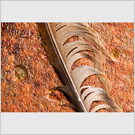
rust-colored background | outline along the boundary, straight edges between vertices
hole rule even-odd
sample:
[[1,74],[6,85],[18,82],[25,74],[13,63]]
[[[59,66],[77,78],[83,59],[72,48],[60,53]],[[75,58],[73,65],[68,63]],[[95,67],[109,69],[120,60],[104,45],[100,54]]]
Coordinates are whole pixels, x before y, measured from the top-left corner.
[[[63,85],[62,83],[52,67],[49,62],[47,56],[43,47],[38,28],[37,24],[33,23],[2,23],[1,26],[1,82],[1,111],[4,112],[72,112],[76,111],[69,105],[71,105],[63,93],[57,90],[53,90],[54,87]],[[113,62],[106,59],[104,62],[104,69],[107,76],[112,84],[112,90],[110,93],[111,96],[122,110],[125,112],[134,112],[134,23],[89,23],[90,27],[97,31],[101,37],[106,49],[108,50],[110,54],[116,58],[118,62]],[[17,65],[23,65],[26,69],[28,74],[25,79],[21,79],[16,77],[15,72]],[[87,81],[94,85],[98,83],[94,78],[90,79],[90,78],[85,81]]]
[[113,97],[120,108],[123,109],[124,112],[133,112],[134,110],[134,23],[90,23],[90,25],[93,29],[97,31],[103,40],[105,47],[109,52],[112,56],[116,58],[118,62],[112,63],[107,60],[105,62],[105,67],[104,65],[105,72],[112,84],[112,90],[110,93],[111,97]]

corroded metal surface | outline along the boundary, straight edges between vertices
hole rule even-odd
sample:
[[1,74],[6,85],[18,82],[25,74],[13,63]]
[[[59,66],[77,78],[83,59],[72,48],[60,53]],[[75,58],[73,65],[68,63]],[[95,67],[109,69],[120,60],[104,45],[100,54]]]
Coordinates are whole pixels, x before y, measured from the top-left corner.
[[[117,61],[118,62],[114,62],[105,57],[105,59],[103,64],[105,73],[109,79],[112,85],[112,89],[109,93],[112,98],[118,105],[122,110],[124,112],[134,112],[134,23],[87,23],[90,27],[97,31],[100,36],[102,41],[105,46],[106,49],[112,57],[113,56]],[[97,78],[96,76],[92,76],[90,77],[89,77],[84,81],[82,85],[87,85],[101,87],[102,89],[102,86],[100,82]],[[81,59],[76,61],[72,68],[73,69],[78,66],[81,65],[87,65],[94,66],[92,62],[88,60],[84,59]],[[83,40],[85,39],[80,39],[80,37],[72,37],[68,42],[76,40]],[[103,104],[103,102],[94,102],[91,107],[92,108],[98,105],[99,104]],[[107,110],[103,109],[99,111],[102,112],[107,112],[105,111]]]
[[72,112],[75,110],[70,107],[70,103],[66,98],[63,93],[57,90],[53,90],[53,88],[58,86],[62,86],[62,83],[55,72],[53,68],[50,64],[47,58],[46,53],[42,45],[41,39],[39,34],[37,25],[34,23],[2,23],[1,36],[1,68],[2,66],[1,75],[1,111],[4,112]]
[[[66,98],[62,92],[61,92],[52,88],[63,85],[58,76],[49,62],[45,51],[42,46],[43,42],[41,40],[38,30],[38,26],[34,23],[2,23],[1,36],[1,60],[2,66],[1,77],[1,112],[37,112],[41,111],[46,112],[74,112],[75,110],[70,107],[70,102]],[[116,62],[112,62],[106,57],[103,64],[105,73],[109,79],[112,85],[112,89],[109,94],[115,101],[121,109],[125,112],[134,112],[134,23],[88,23],[90,27],[97,31],[101,38],[105,47],[110,54],[118,61]],[[100,82],[96,76],[91,76],[84,81],[82,85],[89,85],[103,88]],[[81,59],[76,61],[72,68],[73,69],[81,65],[89,65],[93,66],[93,63],[90,61],[85,59]],[[98,104],[105,104],[102,102],[96,102],[92,104],[91,109]],[[67,42],[78,40],[79,37],[73,37]],[[107,112],[103,108],[100,112]]]
[[134,23],[89,23],[89,24],[92,28],[98,32],[102,39],[106,48],[109,52],[118,62],[112,62],[106,59],[104,63],[104,70],[112,84],[112,90],[110,93],[111,96],[121,108],[124,112],[134,112]]

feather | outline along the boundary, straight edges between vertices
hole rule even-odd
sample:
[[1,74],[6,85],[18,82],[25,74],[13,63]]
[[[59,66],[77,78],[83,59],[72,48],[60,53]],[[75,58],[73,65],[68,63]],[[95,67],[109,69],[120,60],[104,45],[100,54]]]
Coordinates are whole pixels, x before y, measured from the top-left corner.
[[[78,92],[85,106],[87,111],[93,112],[97,112],[99,110],[104,108],[111,112],[117,112],[121,111],[120,109],[114,101],[115,100],[111,99],[109,94],[111,90],[111,85],[109,80],[105,74],[103,70],[103,63],[105,56],[106,56],[113,61],[116,61],[106,50],[103,44],[100,39],[100,37],[96,31],[95,31],[91,28],[85,23],[49,23],[50,26],[57,45],[60,51],[62,57],[69,72]],[[85,79],[93,75],[95,75],[101,83],[103,88],[96,87],[90,86],[82,86],[83,83]],[[95,67],[92,67],[87,65],[79,66],[72,70],[72,67],[77,60],[82,59],[80,58],[85,58],[93,62],[94,66]],[[97,101],[101,101],[105,103],[106,104],[100,105],[102,104],[98,105],[91,110],[90,109],[92,105],[92,103]],[[80,40],[69,42],[68,41],[68,40],[73,37],[80,37],[83,39],[77,38]],[[93,56],[92,54],[88,52],[92,52]]]
[[[97,69],[94,68],[90,66],[84,65],[85,66],[76,67],[71,73],[71,77],[72,75],[73,80],[75,80],[75,84],[78,89],[79,89],[83,81],[88,77],[92,75],[97,75],[97,77],[99,77],[101,82],[103,86],[106,90],[107,91],[111,90],[110,89],[110,83],[108,79],[105,74],[101,72]],[[104,78],[106,79],[103,79]]]
[[86,25],[82,23],[60,23],[56,25],[54,25],[54,32],[59,46],[60,46],[64,45],[67,40],[68,39],[74,36],[80,36],[84,38],[89,41],[92,41],[95,45],[95,47],[99,49],[107,56],[112,60],[114,61],[118,61],[116,60],[112,57],[109,54],[106,50],[101,41],[99,36],[97,32],[96,32],[92,29],[90,27],[86,27]]
[[106,109],[110,112],[114,112],[114,111],[110,106],[106,105],[102,104],[104,105],[99,105],[92,109],[91,112],[96,112],[101,109]]

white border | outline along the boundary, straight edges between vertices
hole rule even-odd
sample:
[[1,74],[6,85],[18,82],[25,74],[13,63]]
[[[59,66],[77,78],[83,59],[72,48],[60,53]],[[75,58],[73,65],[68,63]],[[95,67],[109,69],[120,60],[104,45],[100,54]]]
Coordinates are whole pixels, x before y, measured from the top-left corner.
[[134,2],[132,1],[2,1],[1,14],[1,21],[4,22],[55,22],[64,22],[62,21],[69,22],[76,22],[80,21],[87,22],[133,22],[134,20]]
[[33,134],[102,134],[124,134],[133,134],[134,132],[134,113],[83,113],[2,113],[2,133],[5,134]]

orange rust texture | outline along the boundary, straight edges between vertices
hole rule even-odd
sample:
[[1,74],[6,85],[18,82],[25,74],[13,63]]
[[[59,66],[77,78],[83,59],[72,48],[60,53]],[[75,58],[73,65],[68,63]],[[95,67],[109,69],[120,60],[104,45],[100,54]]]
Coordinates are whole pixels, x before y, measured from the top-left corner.
[[106,49],[118,62],[112,62],[106,59],[104,63],[104,69],[106,74],[110,81],[112,85],[112,89],[110,93],[110,95],[116,102],[121,109],[125,112],[134,112],[134,23],[89,23],[90,27],[92,27],[95,31],[99,32],[98,33],[101,37]]
[[[106,58],[103,64],[104,64],[104,69],[105,73],[110,81],[112,85],[112,89],[109,94],[110,94],[111,98],[115,101],[122,110],[124,112],[134,112],[134,23],[88,23],[90,27],[97,31],[100,36],[102,41],[105,46],[106,50],[108,51],[110,55],[114,57],[119,62],[113,62]],[[88,77],[83,83],[82,85],[89,85],[103,88],[96,76],[91,76],[93,77]],[[78,59],[74,64],[72,68],[73,69],[81,65],[88,65],[93,66],[93,63],[88,60],[84,59]],[[73,37],[67,42],[71,42],[75,40],[84,40],[83,38],[77,37]],[[94,102],[91,107],[92,108],[99,104],[102,104],[102,102]],[[105,108],[100,110],[100,112],[106,112]]]
[[[1,85],[2,91],[1,95],[2,99],[2,111],[31,111],[41,111],[45,112],[47,111],[51,112],[58,111],[66,111],[75,111],[71,108],[69,103],[61,92],[52,90],[47,90],[53,88],[59,85],[62,85],[57,75],[52,67],[47,60],[46,55],[41,45],[42,44],[38,33],[36,23],[16,23],[14,24],[2,24],[2,87]],[[106,59],[104,62],[104,69],[107,76],[112,84],[112,90],[109,95],[115,100],[119,107],[123,109],[124,112],[134,112],[134,49],[133,44],[134,36],[134,32],[133,23],[88,23],[92,28],[99,33],[106,48],[112,56],[114,56],[119,62],[113,62]],[[20,63],[24,65],[28,71],[28,76],[25,80],[21,81],[16,79],[14,74],[15,66],[20,65]],[[82,85],[90,85],[95,86],[102,87],[96,76],[92,76],[87,78]],[[74,68],[80,65],[85,64],[93,66],[93,63],[87,60],[81,59],[73,64],[73,69]],[[92,108],[98,104],[102,104],[102,102],[94,102],[91,108]],[[77,38],[73,39],[73,38],[69,40],[77,40]],[[106,111],[104,108],[100,112]],[[44,75],[40,74],[44,72]]]
[[[55,87],[63,85],[60,80],[48,60],[40,38],[37,25],[34,23],[2,23],[1,26],[1,111],[4,112],[74,112],[75,110],[70,107],[70,103],[66,98],[63,93],[57,90],[49,90]],[[19,68],[23,66],[25,68]]]

